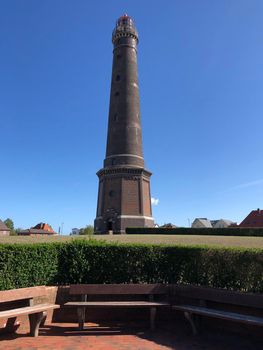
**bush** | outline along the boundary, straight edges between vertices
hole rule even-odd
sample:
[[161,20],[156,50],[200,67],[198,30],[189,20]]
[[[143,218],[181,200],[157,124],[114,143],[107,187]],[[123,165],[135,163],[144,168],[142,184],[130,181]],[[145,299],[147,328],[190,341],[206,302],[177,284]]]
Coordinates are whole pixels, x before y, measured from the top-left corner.
[[250,236],[263,237],[263,228],[242,228],[238,227],[220,228],[164,228],[160,227],[158,228],[126,228],[126,233],[129,234],[160,234],[167,235],[171,234],[172,235],[201,235],[222,236]]
[[221,248],[201,246],[175,246],[132,244],[111,244],[99,241],[74,240],[66,243],[28,244],[24,245],[16,244],[0,245],[0,290],[44,284],[48,285],[78,283],[183,283],[251,292],[263,293],[263,249],[251,249]]
[[4,244],[0,245],[0,290],[25,287],[46,284],[50,285],[56,283],[57,277],[56,277],[58,270],[58,261],[59,243],[54,243],[52,244]]
[[93,235],[94,233],[94,227],[92,225],[88,225],[84,228],[81,228],[79,232],[79,235]]

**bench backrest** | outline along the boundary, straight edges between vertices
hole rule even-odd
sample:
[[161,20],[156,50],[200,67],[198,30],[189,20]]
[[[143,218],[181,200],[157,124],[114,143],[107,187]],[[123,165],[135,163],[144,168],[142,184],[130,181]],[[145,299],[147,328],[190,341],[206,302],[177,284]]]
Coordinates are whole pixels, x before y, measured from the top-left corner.
[[173,294],[180,297],[185,298],[201,300],[206,301],[216,302],[224,304],[228,304],[237,305],[248,307],[263,308],[263,295],[260,294],[246,293],[239,292],[213,288],[196,286],[188,285],[174,285],[173,290]]
[[75,285],[71,285],[69,293],[72,295],[146,295],[167,294],[167,286],[160,284],[77,284]]
[[29,299],[40,296],[44,296],[47,294],[46,287],[44,286],[37,286],[35,287],[23,288],[8,290],[4,291],[0,291],[0,303],[9,302],[18,300]]

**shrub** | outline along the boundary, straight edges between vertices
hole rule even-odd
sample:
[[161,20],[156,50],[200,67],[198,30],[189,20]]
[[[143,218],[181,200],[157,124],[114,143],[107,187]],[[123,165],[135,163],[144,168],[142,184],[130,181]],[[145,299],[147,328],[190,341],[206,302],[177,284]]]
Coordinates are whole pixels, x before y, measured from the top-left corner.
[[89,236],[94,234],[94,227],[92,225],[88,225],[84,228],[81,228],[79,232],[79,235],[89,235]]
[[93,240],[74,240],[65,243],[29,244],[24,245],[18,244],[0,245],[0,289],[7,289],[44,284],[48,285],[78,283],[184,283],[251,292],[263,293],[263,249],[251,249],[221,248],[201,246],[169,246],[159,245],[107,243]]
[[56,275],[58,271],[58,259],[59,243],[54,243],[52,244],[4,244],[0,245],[0,290],[46,284],[51,284],[56,283]]
[[220,228],[164,228],[160,227],[156,228],[137,228],[131,227],[126,229],[126,233],[129,234],[157,234],[170,235],[168,234],[175,235],[201,235],[222,236],[252,236],[263,237],[263,228],[242,228],[238,227]]

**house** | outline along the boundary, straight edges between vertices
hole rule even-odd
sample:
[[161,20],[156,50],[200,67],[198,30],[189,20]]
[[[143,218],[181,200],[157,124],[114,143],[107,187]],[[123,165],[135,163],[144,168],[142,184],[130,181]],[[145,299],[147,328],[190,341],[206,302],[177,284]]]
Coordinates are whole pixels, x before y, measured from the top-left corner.
[[5,224],[4,222],[0,220],[0,236],[8,236],[10,235],[10,231],[11,231]]
[[226,228],[234,224],[231,220],[221,219],[214,220],[210,220],[206,218],[196,218],[192,224],[192,228]]
[[72,228],[72,233],[71,231],[70,235],[79,235],[80,231],[80,229],[76,228]]
[[206,218],[196,218],[193,222],[191,226],[193,228],[211,228],[213,227],[210,220]]
[[[231,220],[223,219],[219,219],[221,220],[215,220],[211,221],[213,228],[226,228],[234,224]],[[214,221],[214,225],[213,223]]]
[[177,228],[177,226],[171,223],[168,223],[163,225],[162,224],[161,228],[168,228],[172,229],[173,228]]
[[49,224],[45,223],[40,223],[35,226],[30,228],[31,229],[21,230],[22,231],[18,232],[18,235],[29,236],[33,236],[46,235],[50,236],[57,235],[57,234],[52,228]]
[[239,224],[239,227],[262,227],[263,229],[263,210],[258,209],[256,210],[252,210],[248,216]]
[[218,220],[210,220],[212,227],[216,227],[214,226],[220,221]]

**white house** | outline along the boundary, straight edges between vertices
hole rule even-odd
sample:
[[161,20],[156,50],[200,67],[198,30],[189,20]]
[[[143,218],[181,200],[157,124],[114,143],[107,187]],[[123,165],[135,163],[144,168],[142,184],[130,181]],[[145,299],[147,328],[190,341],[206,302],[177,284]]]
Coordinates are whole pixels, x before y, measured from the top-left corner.
[[72,233],[71,231],[70,235],[79,235],[80,229],[76,228],[72,228]]
[[230,220],[222,219],[219,220],[216,220],[215,226],[214,224],[213,227],[216,228],[226,228],[230,226],[230,225],[234,223]]
[[191,227],[194,228],[212,228],[212,225],[210,220],[206,218],[196,218],[193,222]]

